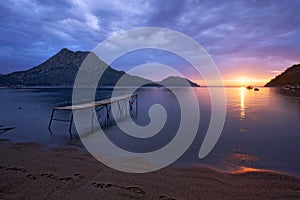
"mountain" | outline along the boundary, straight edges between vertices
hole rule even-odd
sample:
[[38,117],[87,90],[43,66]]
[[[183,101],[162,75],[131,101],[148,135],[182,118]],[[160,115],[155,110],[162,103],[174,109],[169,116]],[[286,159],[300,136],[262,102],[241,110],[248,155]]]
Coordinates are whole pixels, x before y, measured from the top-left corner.
[[284,72],[277,76],[273,79],[268,82],[265,86],[266,87],[274,87],[288,85],[300,85],[300,64],[296,64],[286,69]]
[[14,79],[2,74],[0,74],[0,86],[7,86],[12,85],[18,82],[15,80]]
[[[93,78],[98,74],[102,74],[101,78],[99,81],[99,86],[114,86],[122,76],[122,86],[133,86],[149,84],[150,85],[155,85],[156,83],[149,80],[140,77],[134,76],[128,74],[123,71],[119,71],[114,69],[98,58],[94,53],[88,52],[84,52],[80,51],[74,52],[66,48],[64,48],[44,62],[28,70],[15,72],[5,75],[0,75],[0,86],[13,86],[17,85],[32,86],[73,86],[77,73],[80,69],[80,67],[85,59],[88,57],[88,61],[84,63],[87,67],[86,71],[81,71],[81,74],[84,74],[85,80],[82,80],[81,85],[88,85],[89,81]],[[197,84],[189,82],[196,86]],[[177,84],[181,82],[177,80]]]
[[14,72],[5,76],[13,79],[17,81],[17,84],[29,86],[45,86],[72,85],[77,72],[82,62],[88,54],[88,52],[73,52],[65,48],[64,48],[55,55],[50,58],[43,63],[28,70],[23,71]]
[[160,84],[168,86],[185,86],[200,87],[200,85],[198,85],[198,84],[191,81],[185,78],[175,76],[171,76],[165,79],[158,83]]
[[[105,63],[92,53],[79,51],[75,52],[69,50],[64,48],[56,54],[41,64],[34,67],[28,70],[15,72],[7,75],[0,75],[0,86],[20,85],[29,86],[72,86],[76,77],[78,71],[82,63],[87,56],[89,56],[89,72],[85,71],[87,77],[91,77],[94,75],[95,71],[104,73],[99,82],[99,86],[112,86],[116,84],[120,77],[125,76],[127,82],[123,84],[136,85],[150,81],[139,77],[131,76],[122,71],[118,71],[112,68]],[[107,66],[106,70],[103,68]]]

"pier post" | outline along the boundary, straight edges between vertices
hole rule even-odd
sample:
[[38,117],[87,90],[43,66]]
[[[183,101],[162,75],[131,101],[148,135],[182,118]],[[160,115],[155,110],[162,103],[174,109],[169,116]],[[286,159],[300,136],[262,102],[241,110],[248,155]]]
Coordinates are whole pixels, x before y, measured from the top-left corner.
[[72,112],[70,121],[69,130],[70,137],[72,140],[72,130],[73,116],[73,110]]
[[51,133],[51,126],[54,113],[55,109],[52,109],[51,117],[48,125],[48,129]]

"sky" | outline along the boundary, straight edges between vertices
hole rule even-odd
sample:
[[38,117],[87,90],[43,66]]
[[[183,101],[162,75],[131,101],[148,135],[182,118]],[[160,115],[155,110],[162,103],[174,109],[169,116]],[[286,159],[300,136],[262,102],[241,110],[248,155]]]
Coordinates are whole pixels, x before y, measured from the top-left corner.
[[[67,48],[73,51],[90,51],[106,39],[121,32],[136,28],[149,27],[160,27],[182,32],[196,41],[207,51],[216,64],[226,85],[236,85],[243,84],[262,85],[291,65],[300,63],[300,1],[275,1],[261,0],[257,1],[243,0],[230,1],[164,0],[109,0],[51,0],[47,1],[41,0],[9,0],[0,2],[0,73],[5,74],[15,71],[28,69],[43,62],[63,48]],[[120,70],[128,71],[136,65],[145,64],[153,61],[170,66],[177,70],[185,72],[185,76],[203,85],[203,80],[193,77],[194,72],[186,62],[167,52],[151,50],[129,53],[126,58],[121,58],[111,65]],[[148,74],[157,80],[163,78],[147,70]]]

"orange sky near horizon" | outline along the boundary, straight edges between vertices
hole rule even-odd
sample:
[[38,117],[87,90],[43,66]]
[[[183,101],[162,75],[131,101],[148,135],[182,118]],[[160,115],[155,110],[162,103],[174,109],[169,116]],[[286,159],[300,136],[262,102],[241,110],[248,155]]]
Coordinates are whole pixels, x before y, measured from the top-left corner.
[[[224,86],[263,86],[278,75],[285,71],[287,67],[293,65],[294,61],[292,61],[289,63],[280,64],[280,63],[265,65],[260,64],[258,65],[246,63],[236,63],[233,65],[224,65],[224,63],[219,63],[217,67],[222,78]],[[187,78],[197,83],[202,86],[206,86],[207,85],[203,79],[198,77],[200,76],[195,74],[195,76],[191,73],[187,73]]]
[[[263,75],[264,74],[259,74],[241,73],[239,72],[231,74],[221,74],[222,79],[224,86],[245,86],[245,87],[250,85],[253,86],[263,86],[272,79],[276,76],[280,74],[281,73],[280,71],[276,73],[270,73]],[[188,78],[192,81],[197,83],[202,86],[206,86],[207,85],[204,80],[198,80],[192,77],[186,77]]]

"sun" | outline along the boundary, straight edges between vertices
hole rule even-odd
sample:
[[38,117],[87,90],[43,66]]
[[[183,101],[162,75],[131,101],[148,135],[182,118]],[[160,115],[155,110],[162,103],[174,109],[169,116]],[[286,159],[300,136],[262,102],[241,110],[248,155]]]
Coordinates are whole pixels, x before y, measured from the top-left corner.
[[235,79],[235,80],[237,84],[241,86],[245,86],[249,85],[251,81],[248,77],[244,76],[240,76]]

